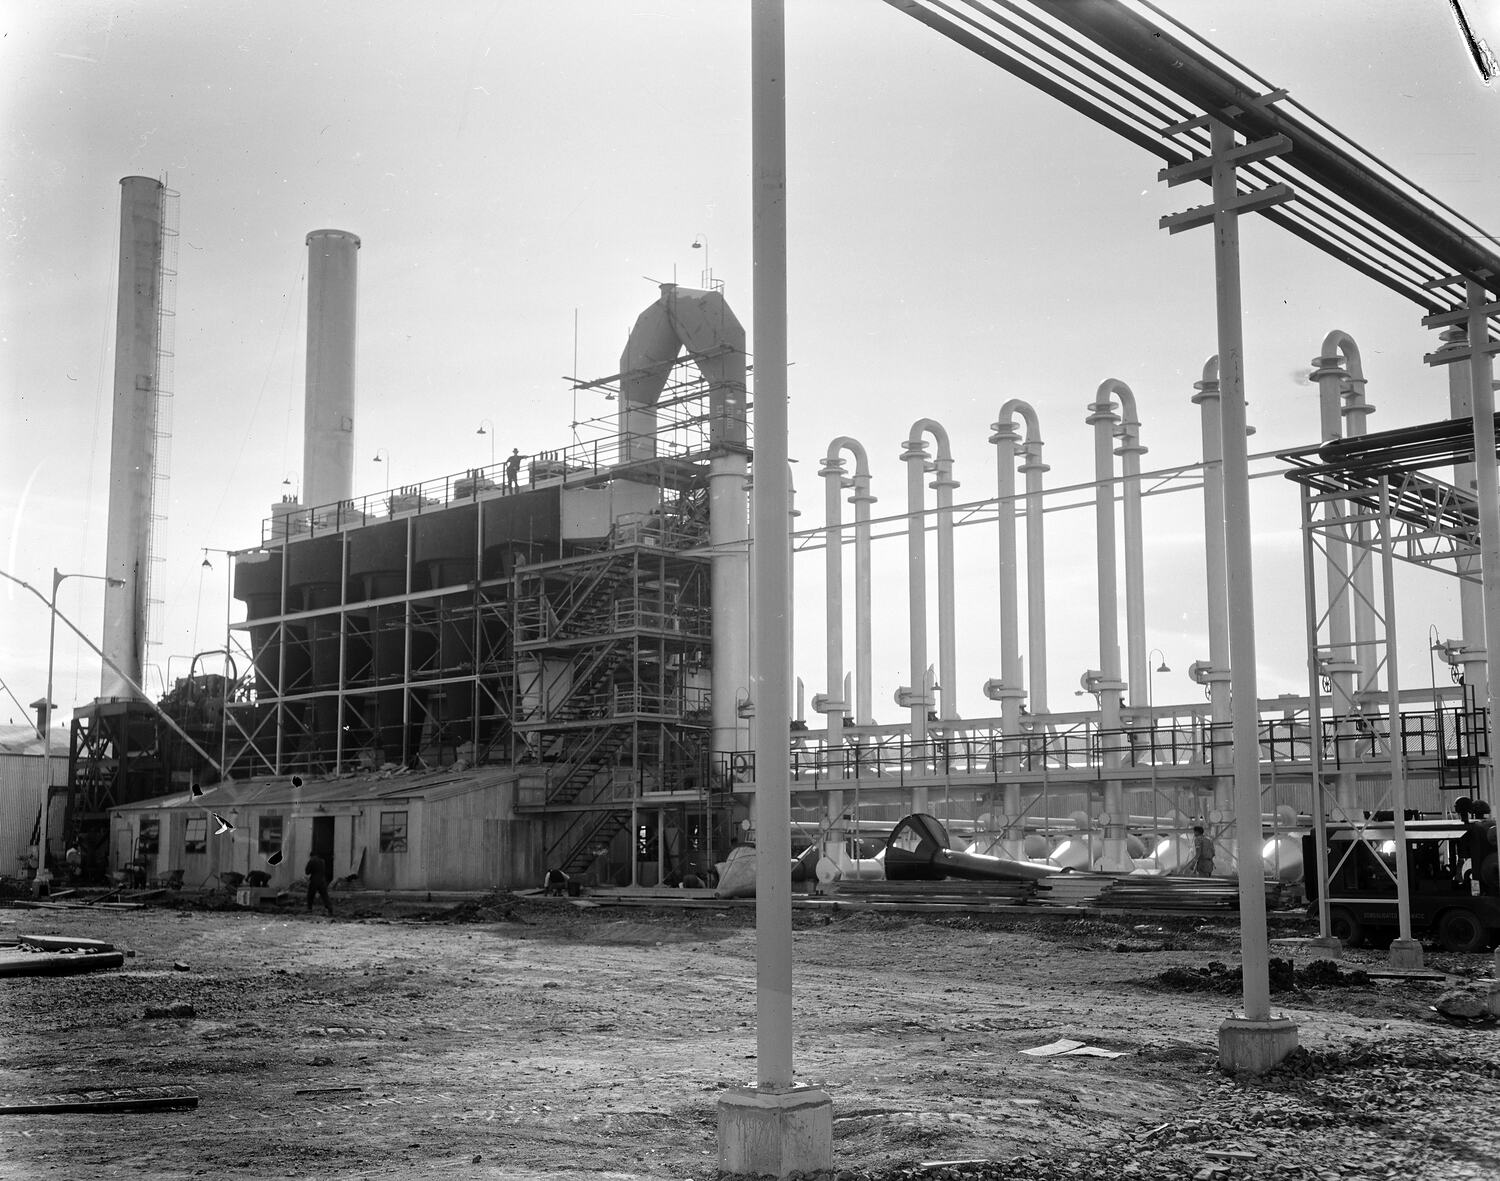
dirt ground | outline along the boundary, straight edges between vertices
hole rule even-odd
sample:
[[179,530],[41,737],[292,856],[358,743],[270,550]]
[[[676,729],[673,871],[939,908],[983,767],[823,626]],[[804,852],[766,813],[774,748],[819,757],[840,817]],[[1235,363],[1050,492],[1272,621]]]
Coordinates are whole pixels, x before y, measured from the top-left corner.
[[[0,939],[39,932],[101,938],[133,953],[121,969],[70,977],[0,979],[0,1095],[184,1083],[201,1097],[196,1110],[125,1114],[0,1115],[0,1178],[585,1178],[716,1178],[716,1103],[723,1087],[755,1082],[754,913],[747,907],[686,911],[582,908],[565,899],[494,897],[481,903],[403,908],[340,897],[338,916],[167,907],[128,912],[0,910]],[[1487,1022],[1452,1023],[1432,1009],[1442,989],[1489,974],[1492,958],[1428,954],[1429,965],[1452,973],[1446,983],[1375,980],[1354,986],[1302,986],[1273,996],[1273,1007],[1298,1022],[1300,1048],[1284,1068],[1252,1081],[1217,1071],[1217,1027],[1236,1007],[1237,993],[1166,988],[1156,978],[1169,968],[1190,985],[1211,962],[1238,963],[1238,932],[1233,922],[980,918],[797,912],[794,931],[798,1081],[824,1086],[834,1101],[836,1178],[901,1178],[1314,1178],[1500,1178],[1500,1031]],[[1274,954],[1303,967],[1317,959],[1297,922],[1273,924]],[[1125,1053],[1118,1058],[1021,1054],[1062,1037]],[[1350,952],[1340,966],[1383,968],[1384,952]],[[191,1004],[192,1017],[146,1017],[147,1009]]]

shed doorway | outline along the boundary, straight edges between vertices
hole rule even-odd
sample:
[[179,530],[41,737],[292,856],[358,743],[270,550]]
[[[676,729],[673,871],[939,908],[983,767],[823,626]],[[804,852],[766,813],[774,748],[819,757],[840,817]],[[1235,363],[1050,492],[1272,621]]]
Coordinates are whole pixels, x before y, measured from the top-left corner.
[[312,819],[311,853],[322,859],[330,879],[334,876],[335,818],[331,816],[319,816]]

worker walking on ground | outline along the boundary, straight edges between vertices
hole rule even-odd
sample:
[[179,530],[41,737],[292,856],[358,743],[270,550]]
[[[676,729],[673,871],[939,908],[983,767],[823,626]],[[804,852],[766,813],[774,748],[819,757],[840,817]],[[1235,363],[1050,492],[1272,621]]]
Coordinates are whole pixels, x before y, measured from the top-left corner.
[[1212,876],[1214,865],[1214,846],[1212,840],[1206,836],[1204,827],[1200,825],[1195,825],[1193,830],[1195,835],[1195,852],[1194,871],[1197,876]]
[[517,449],[513,448],[512,453],[505,462],[505,483],[507,491],[516,491],[518,487],[518,480],[519,472],[522,462],[522,458]]
[[321,897],[327,913],[331,916],[333,911],[328,890],[328,874],[326,864],[315,851],[310,857],[304,869],[308,879],[306,904],[308,911],[312,910],[315,897]]

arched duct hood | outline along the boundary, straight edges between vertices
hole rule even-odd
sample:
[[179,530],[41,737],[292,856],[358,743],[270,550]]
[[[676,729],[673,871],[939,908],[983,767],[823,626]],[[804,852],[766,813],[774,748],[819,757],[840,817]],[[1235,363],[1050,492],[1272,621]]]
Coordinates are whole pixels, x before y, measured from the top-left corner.
[[[927,738],[927,712],[936,704],[939,719],[956,721],[956,644],[954,621],[953,489],[958,486],[953,477],[953,461],[947,432],[941,424],[924,417],[913,424],[901,459],[907,463],[910,642],[912,684],[907,702],[912,712],[912,740],[920,742]],[[930,486],[936,491],[936,523],[938,574],[939,653],[937,699],[926,681],[927,657],[926,634],[926,534],[923,479],[929,469],[936,475]],[[931,434],[937,445],[936,462],[930,462],[923,434]]]
[[[1096,498],[1096,547],[1098,574],[1099,669],[1085,673],[1083,687],[1098,697],[1104,772],[1105,847],[1103,868],[1108,872],[1128,872],[1132,864],[1126,848],[1126,833],[1121,818],[1125,808],[1122,781],[1108,774],[1123,765],[1124,754],[1119,737],[1121,730],[1121,694],[1128,686],[1122,679],[1119,640],[1116,535],[1115,523],[1114,438],[1122,438],[1119,454],[1123,456],[1127,579],[1127,636],[1131,645],[1133,667],[1137,641],[1131,607],[1138,599],[1133,567],[1139,556],[1139,517],[1131,512],[1132,493],[1139,497],[1138,428],[1133,392],[1121,381],[1109,378],[1099,386],[1086,421],[1094,427]],[[1116,414],[1114,399],[1119,398],[1122,414]]]
[[619,421],[622,460],[650,459],[656,455],[657,416],[655,408],[671,369],[684,349],[709,384],[710,404],[710,442],[715,451],[747,449],[746,340],[744,329],[718,290],[703,291],[662,283],[660,298],[639,315],[622,353]]
[[[1314,367],[1309,379],[1318,385],[1320,398],[1320,433],[1324,442],[1341,437],[1357,437],[1367,433],[1366,419],[1375,409],[1366,401],[1364,392],[1366,384],[1358,345],[1349,334],[1335,329],[1324,338],[1321,355],[1310,362]],[[1346,427],[1341,420],[1346,416],[1349,420]]]
[[[857,440],[843,435],[831,441],[820,474],[825,480],[827,631],[827,700],[814,696],[814,708],[826,713],[829,746],[842,742],[842,718],[849,713],[859,725],[871,725],[871,641],[870,506],[876,499],[870,492],[871,479],[866,451]],[[841,500],[844,489],[853,489],[849,498],[855,507],[855,701],[848,701],[843,691],[847,679],[843,665],[843,532]],[[846,450],[854,457],[854,476],[847,475],[841,452]]]
[[[1030,404],[1013,398],[1002,405],[990,440],[997,447],[997,469],[1002,677],[985,683],[986,696],[1001,703],[1002,733],[1008,737],[1021,733],[1023,662],[1019,643],[1015,489],[1016,457],[1019,429],[1014,417],[1019,414],[1027,425],[1021,469],[1026,476],[1028,645],[1031,659],[1031,707],[1034,715],[1046,712],[1046,669],[1042,475],[1049,468],[1042,461],[1042,444],[1037,417]],[[1023,809],[1020,783],[1007,781],[1003,789],[1003,811],[1000,817],[1001,847],[1007,857],[1025,858],[1025,835],[1022,826]],[[1008,754],[1001,767],[1006,772],[1018,770],[1018,759]]]
[[[1365,521],[1354,522],[1355,549],[1332,537],[1326,547],[1330,585],[1342,587],[1352,571],[1354,585],[1353,616],[1354,647],[1347,647],[1350,625],[1350,595],[1330,596],[1329,631],[1333,648],[1330,681],[1334,688],[1336,715],[1360,712],[1353,695],[1377,688],[1374,661],[1362,655],[1372,652],[1378,627],[1373,606],[1375,599],[1374,569],[1366,543],[1369,530]],[[1365,380],[1358,346],[1348,333],[1334,329],[1323,340],[1321,355],[1312,359],[1313,370],[1309,378],[1319,390],[1320,435],[1323,442],[1366,435],[1368,418],[1374,409],[1365,399]]]
[[1020,469],[1026,479],[1028,650],[1031,662],[1030,691],[1031,713],[1046,712],[1046,649],[1042,475],[1050,468],[1042,460],[1043,443],[1035,410],[1027,403],[1013,398],[1002,405],[990,441],[997,446],[1001,642],[1002,650],[1002,675],[1000,681],[986,683],[986,696],[1002,702],[1002,725],[1006,733],[1017,732],[1021,700],[1026,696],[1021,687],[1023,669],[1017,620],[1018,586],[1015,528],[1015,460],[1019,431],[1015,418],[1019,413],[1026,426]]
[[[1216,354],[1204,363],[1201,380],[1196,384],[1192,401],[1199,406],[1204,476],[1204,516],[1206,567],[1206,596],[1209,631],[1209,655],[1207,661],[1195,663],[1195,676],[1208,692],[1213,723],[1227,728],[1233,720],[1230,713],[1227,560],[1221,425],[1219,362]],[[1216,783],[1216,806],[1229,809],[1232,804],[1227,785]]]

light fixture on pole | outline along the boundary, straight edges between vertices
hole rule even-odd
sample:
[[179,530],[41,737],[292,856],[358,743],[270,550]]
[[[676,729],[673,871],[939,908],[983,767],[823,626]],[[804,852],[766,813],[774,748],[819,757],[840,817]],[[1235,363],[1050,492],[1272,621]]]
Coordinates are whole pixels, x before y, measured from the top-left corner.
[[703,288],[708,289],[712,281],[712,274],[709,259],[708,239],[705,234],[697,234],[691,244],[692,249],[701,249],[703,253],[703,266],[700,281]]
[[385,473],[387,488],[394,489],[395,485],[393,474],[391,456],[387,448],[378,448],[371,461],[375,463],[386,463]]
[[[476,434],[483,436],[488,434],[489,438],[491,455],[491,466],[493,467],[496,461],[495,454],[494,425],[492,421],[486,418],[482,420]],[[487,432],[486,427],[489,428]]]
[[1154,707],[1154,673],[1167,673],[1172,671],[1165,661],[1164,654],[1160,649],[1154,648],[1148,652],[1148,663],[1153,655],[1160,657],[1161,661],[1160,665],[1151,670],[1151,675],[1148,679],[1148,707]]
[[114,588],[125,586],[124,580],[112,577],[79,573],[63,573],[54,567],[49,605],[49,637],[47,682],[43,708],[46,715],[43,755],[43,789],[38,842],[38,865],[34,882],[34,893],[38,896],[50,893],[51,872],[47,865],[48,813],[50,809],[52,728],[50,715],[52,706],[57,609],[56,602],[58,589],[62,581],[70,577],[99,580]]

